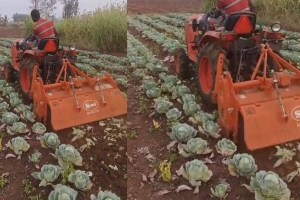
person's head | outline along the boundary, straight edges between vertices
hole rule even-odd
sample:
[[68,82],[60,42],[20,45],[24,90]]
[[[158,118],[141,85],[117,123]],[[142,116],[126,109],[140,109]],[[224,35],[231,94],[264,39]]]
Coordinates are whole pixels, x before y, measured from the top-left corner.
[[36,9],[35,9],[31,11],[31,17],[34,22],[37,22],[40,18],[40,14],[38,10]]

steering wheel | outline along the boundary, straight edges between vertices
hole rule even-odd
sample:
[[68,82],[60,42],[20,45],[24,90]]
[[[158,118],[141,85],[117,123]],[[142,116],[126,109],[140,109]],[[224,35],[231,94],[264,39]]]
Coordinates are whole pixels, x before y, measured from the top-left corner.
[[30,41],[31,42],[35,41],[37,39],[35,35],[34,37],[32,34],[30,34],[25,38],[26,42]]

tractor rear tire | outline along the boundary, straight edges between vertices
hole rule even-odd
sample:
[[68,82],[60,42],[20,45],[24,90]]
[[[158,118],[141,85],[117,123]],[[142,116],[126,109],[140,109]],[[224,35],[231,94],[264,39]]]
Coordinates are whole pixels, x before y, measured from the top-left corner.
[[4,65],[4,70],[3,72],[5,80],[9,83],[15,82],[17,80],[16,78],[16,74],[14,69],[10,63],[8,63]]
[[[216,74],[218,61],[218,57],[221,52],[224,53],[224,50],[216,44],[212,43],[207,43],[200,48],[198,56],[198,61],[196,66],[197,70],[197,75],[199,92],[202,99],[208,109],[215,109],[217,108],[217,104],[212,101],[212,95],[214,90],[216,78]],[[223,69],[227,70],[228,61],[225,57],[224,64],[224,65]]]
[[175,67],[174,67],[176,75],[181,78],[186,79],[191,77],[191,75],[189,67],[189,59],[187,55],[186,54],[185,50],[182,48],[178,49],[177,49],[174,54],[174,61]]
[[29,102],[32,101],[32,97],[30,94],[30,92],[32,84],[33,71],[34,65],[37,63],[31,58],[26,58],[22,61],[21,62],[19,76],[19,80],[21,91],[25,100],[25,101]]

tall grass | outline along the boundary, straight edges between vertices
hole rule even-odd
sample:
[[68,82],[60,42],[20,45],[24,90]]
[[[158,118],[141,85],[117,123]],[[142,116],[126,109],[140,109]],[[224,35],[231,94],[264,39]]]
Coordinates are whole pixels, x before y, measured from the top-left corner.
[[[84,49],[96,50],[105,53],[111,52],[118,53],[125,53],[127,49],[127,23],[126,19],[127,11],[125,3],[123,4],[117,4],[104,7],[106,8],[98,9],[89,13],[84,14],[78,17],[59,21],[55,22],[55,26],[61,37],[61,44],[71,44],[75,43],[77,47]],[[26,34],[32,30],[32,21],[28,21],[30,22],[26,22]]]
[[[269,24],[275,21],[280,21],[284,28],[289,29],[296,30],[300,31],[300,1],[298,0],[255,0],[254,3],[257,10],[257,18],[259,23],[265,24]],[[205,6],[204,7],[204,11],[206,12],[210,10],[211,8],[215,7],[217,0],[206,0]]]

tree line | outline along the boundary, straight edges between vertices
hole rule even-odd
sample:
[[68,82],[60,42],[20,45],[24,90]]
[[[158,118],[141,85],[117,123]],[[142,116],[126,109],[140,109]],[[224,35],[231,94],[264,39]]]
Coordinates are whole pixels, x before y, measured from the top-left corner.
[[[61,3],[63,5],[62,16],[65,19],[75,17],[78,15],[79,11],[79,1],[77,0],[30,0],[30,9],[38,9],[40,12],[42,17],[54,20],[55,18],[54,11],[55,11],[57,7],[57,3]],[[28,15],[15,13],[12,18],[13,18],[14,22],[19,22],[24,21],[30,16]]]

